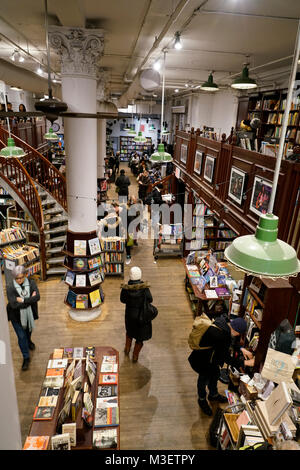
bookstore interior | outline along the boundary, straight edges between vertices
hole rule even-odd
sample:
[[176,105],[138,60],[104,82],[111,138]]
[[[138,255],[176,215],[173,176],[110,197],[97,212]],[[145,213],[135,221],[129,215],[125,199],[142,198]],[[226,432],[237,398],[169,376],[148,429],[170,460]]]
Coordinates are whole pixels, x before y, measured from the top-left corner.
[[0,450],[99,450],[112,456],[114,450],[198,451],[209,450],[300,450],[300,224],[299,201],[300,179],[300,5],[293,0],[224,1],[220,0],[156,2],[133,0],[129,2],[66,1],[60,6],[50,0],[28,7],[15,0],[0,4],[0,56],[4,71],[0,78],[0,383]]

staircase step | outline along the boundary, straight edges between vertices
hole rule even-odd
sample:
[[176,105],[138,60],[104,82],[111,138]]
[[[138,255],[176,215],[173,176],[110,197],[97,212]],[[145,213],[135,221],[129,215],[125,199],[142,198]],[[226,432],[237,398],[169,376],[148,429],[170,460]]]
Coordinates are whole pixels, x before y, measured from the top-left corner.
[[52,265],[63,265],[64,261],[64,257],[52,257],[54,258],[50,258],[46,260],[47,264]]
[[68,216],[63,216],[59,217],[55,217],[49,220],[45,221],[44,222],[45,225],[57,223],[62,222],[68,222]]
[[64,274],[66,273],[67,269],[63,267],[55,267],[48,269],[46,272],[47,275]]
[[53,199],[45,199],[47,200],[42,200],[41,203],[42,206],[53,204],[54,204],[57,202]]
[[46,236],[48,234],[59,233],[66,232],[68,227],[67,225],[63,225],[61,226],[60,226],[53,228],[49,230],[47,230],[44,232]]
[[60,236],[62,237],[58,237],[47,240],[45,240],[45,244],[51,244],[55,243],[64,242],[66,241],[66,236]]
[[56,247],[48,249],[46,249],[46,256],[54,254],[58,254],[62,252],[63,248],[63,246],[59,247]]
[[56,208],[47,209],[49,210],[44,211],[44,215],[49,215],[54,214],[63,213],[63,209],[58,207],[54,207]]

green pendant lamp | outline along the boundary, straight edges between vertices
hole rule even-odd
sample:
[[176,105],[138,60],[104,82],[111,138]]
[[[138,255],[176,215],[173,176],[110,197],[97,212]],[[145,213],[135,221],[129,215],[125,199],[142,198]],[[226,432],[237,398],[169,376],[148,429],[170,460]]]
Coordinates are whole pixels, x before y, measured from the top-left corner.
[[44,134],[44,138],[49,141],[52,142],[57,142],[59,139],[58,135],[53,131],[52,127],[50,127],[48,133]]
[[252,89],[257,87],[255,80],[250,78],[249,75],[249,71],[247,65],[249,64],[245,64],[245,67],[243,68],[242,75],[234,80],[234,81],[231,85],[232,88],[237,89],[245,90],[246,89]]
[[7,146],[3,148],[0,152],[0,156],[8,158],[12,157],[16,157],[19,158],[25,156],[26,154],[22,148],[16,146],[15,143],[14,139],[10,137],[8,137],[7,142]]
[[217,84],[213,82],[213,76],[211,72],[210,74],[207,81],[201,85],[201,90],[207,91],[210,92],[214,92],[219,90],[219,88]]
[[144,137],[142,132],[140,131],[139,131],[137,136],[135,138],[134,136],[134,140],[133,138],[134,142],[138,143],[142,143],[147,142],[147,139]]
[[166,152],[165,151],[164,144],[160,143],[159,145],[158,143],[158,147],[157,151],[153,153],[150,157],[150,161],[153,163],[168,163],[173,161],[172,155]]
[[256,229],[255,235],[247,235],[236,238],[230,246],[226,248],[224,254],[227,260],[236,267],[249,274],[257,276],[277,278],[278,277],[286,277],[296,275],[300,270],[300,263],[293,247],[281,240],[277,239],[278,225],[278,217],[272,214],[260,215],[259,223]]
[[261,214],[255,235],[249,235],[238,237],[224,251],[225,258],[236,267],[249,274],[262,277],[279,278],[287,278],[291,276],[296,276],[300,271],[300,265],[295,249],[283,241],[277,239],[278,225],[278,218],[273,214],[273,210],[285,142],[285,138],[291,105],[300,49],[300,19],[298,25],[297,37],[295,46],[293,63],[289,83],[289,87],[286,100],[286,106],[282,122],[282,130],[280,138],[274,173],[272,188],[267,214]]

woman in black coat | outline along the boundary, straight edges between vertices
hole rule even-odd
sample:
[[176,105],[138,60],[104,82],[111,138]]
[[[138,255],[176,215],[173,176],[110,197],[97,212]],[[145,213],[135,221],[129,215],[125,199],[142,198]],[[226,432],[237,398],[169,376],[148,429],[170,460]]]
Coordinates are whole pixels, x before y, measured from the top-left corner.
[[122,289],[120,297],[120,301],[126,305],[125,314],[126,342],[124,351],[127,356],[130,351],[133,338],[136,340],[133,352],[133,362],[137,362],[140,351],[143,346],[143,342],[150,339],[152,336],[152,325],[151,320],[141,322],[139,319],[139,314],[144,302],[145,297],[150,304],[153,301],[148,282],[143,282],[141,279],[142,274],[140,268],[134,266],[130,271],[128,284],[121,284]]
[[28,370],[30,358],[29,350],[35,350],[35,345],[31,340],[31,336],[34,325],[34,320],[38,320],[38,307],[37,303],[40,299],[40,296],[38,288],[34,280],[29,280],[26,276],[26,272],[24,266],[16,266],[12,271],[12,275],[13,279],[7,287],[7,295],[8,303],[7,308],[8,320],[10,320],[18,338],[18,343],[23,356],[22,370]]

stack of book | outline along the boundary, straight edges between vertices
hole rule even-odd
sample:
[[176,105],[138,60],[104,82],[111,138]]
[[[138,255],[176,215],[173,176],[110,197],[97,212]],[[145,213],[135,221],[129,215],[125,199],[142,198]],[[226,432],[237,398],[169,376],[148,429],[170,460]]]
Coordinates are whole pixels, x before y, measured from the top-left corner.
[[99,376],[97,396],[95,412],[93,439],[93,447],[102,449],[113,448],[117,448],[117,442],[119,419],[118,384],[118,365],[116,356],[104,356],[102,362]]
[[1,231],[0,232],[0,244],[5,244],[10,242],[14,242],[18,240],[20,240],[26,238],[26,236],[22,229],[16,228],[8,228],[10,229],[5,229]]
[[18,244],[4,246],[0,251],[3,258],[15,261],[19,265],[23,265],[39,258],[39,249],[33,246],[22,244],[16,243]]

